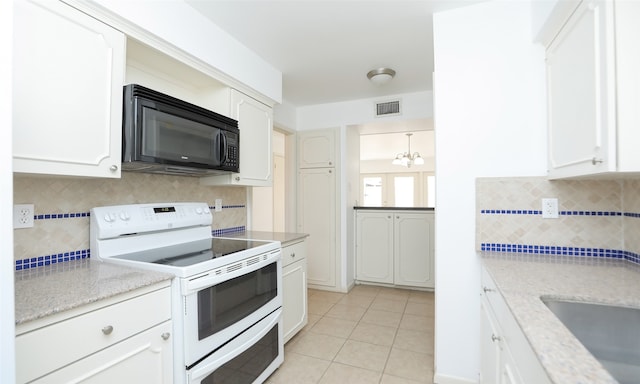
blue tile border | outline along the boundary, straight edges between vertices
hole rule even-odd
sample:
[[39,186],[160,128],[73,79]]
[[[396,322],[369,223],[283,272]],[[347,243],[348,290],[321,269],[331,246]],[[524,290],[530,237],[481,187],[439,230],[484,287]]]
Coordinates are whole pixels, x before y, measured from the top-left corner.
[[[247,206],[245,205],[222,205],[222,209],[229,209],[240,208],[244,208]],[[215,206],[211,206],[209,207],[212,212],[215,213]]]
[[42,214],[34,215],[34,220],[60,219],[75,218],[90,217],[90,213],[88,212],[79,212],[75,213],[58,213]]
[[71,251],[48,255],[39,256],[15,261],[15,270],[18,271],[33,268],[75,260],[86,259],[90,258],[90,250],[88,249]]
[[212,230],[212,235],[215,236],[219,236],[227,234],[243,232],[246,230],[246,226],[239,226],[237,227],[233,227],[221,229]]
[[[564,216],[623,216],[627,217],[640,218],[640,213],[633,213],[609,211],[558,211],[559,215]],[[494,209],[481,209],[480,213],[484,215],[542,215],[542,210],[516,210]]]
[[[34,220],[44,220],[57,219],[80,218],[85,218],[90,217],[90,212],[73,212],[71,213],[50,213],[40,214],[34,215]],[[221,209],[229,209],[246,208],[246,205],[239,204],[241,205],[223,205]],[[210,205],[210,211],[214,212],[215,207]]]
[[625,260],[636,264],[640,264],[640,255],[629,251],[609,249],[597,248],[558,246],[535,245],[513,244],[487,243],[481,243],[481,251],[499,252],[520,253],[569,256],[588,257],[597,257],[611,259]]

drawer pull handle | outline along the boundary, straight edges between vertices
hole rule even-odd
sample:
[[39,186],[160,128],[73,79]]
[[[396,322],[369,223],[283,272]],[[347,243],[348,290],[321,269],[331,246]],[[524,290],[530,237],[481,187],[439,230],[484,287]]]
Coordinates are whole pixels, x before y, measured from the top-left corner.
[[493,292],[496,290],[489,288],[488,288],[485,286],[484,288],[483,286],[483,290],[486,294],[488,292]]
[[292,257],[290,258],[295,258],[295,251],[293,254],[292,252],[290,256]]
[[491,338],[493,342],[499,341],[497,342],[501,341],[501,337],[499,336],[494,335],[496,334],[492,334]]
[[164,340],[168,340],[170,337],[170,333],[166,332],[161,334],[161,338]]
[[113,326],[109,325],[102,328],[102,333],[105,335],[110,335],[113,331]]

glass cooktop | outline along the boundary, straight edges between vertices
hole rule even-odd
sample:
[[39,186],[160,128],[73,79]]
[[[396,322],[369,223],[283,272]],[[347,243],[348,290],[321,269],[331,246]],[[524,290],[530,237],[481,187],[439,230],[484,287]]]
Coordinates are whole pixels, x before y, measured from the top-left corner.
[[181,244],[163,248],[155,249],[118,256],[116,258],[164,265],[176,267],[185,267],[197,264],[214,259],[219,259],[225,256],[271,243],[266,241],[261,241],[241,239],[217,238],[213,238],[202,242]]

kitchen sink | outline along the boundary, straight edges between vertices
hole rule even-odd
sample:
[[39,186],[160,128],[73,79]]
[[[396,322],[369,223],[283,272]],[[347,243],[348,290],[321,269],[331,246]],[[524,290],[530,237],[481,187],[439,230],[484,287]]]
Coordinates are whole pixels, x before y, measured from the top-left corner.
[[619,383],[624,384],[637,384],[640,377],[640,309],[607,305],[546,299],[542,298],[544,303]]

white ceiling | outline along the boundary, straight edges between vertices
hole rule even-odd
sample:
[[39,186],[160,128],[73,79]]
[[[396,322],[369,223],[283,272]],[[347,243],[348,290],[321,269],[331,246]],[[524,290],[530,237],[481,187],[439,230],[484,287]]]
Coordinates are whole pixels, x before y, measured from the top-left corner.
[[[426,0],[418,1],[390,0],[368,1],[352,0],[332,1],[302,0],[277,1],[267,0],[237,1],[205,0],[185,0],[192,6],[236,39],[283,73],[283,99],[295,107],[366,98],[373,98],[421,91],[432,90],[433,54],[432,12],[470,4],[479,0]],[[398,73],[391,83],[378,87],[370,83],[366,77],[367,71],[384,66],[390,67]]]

